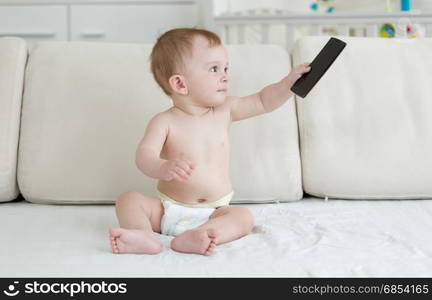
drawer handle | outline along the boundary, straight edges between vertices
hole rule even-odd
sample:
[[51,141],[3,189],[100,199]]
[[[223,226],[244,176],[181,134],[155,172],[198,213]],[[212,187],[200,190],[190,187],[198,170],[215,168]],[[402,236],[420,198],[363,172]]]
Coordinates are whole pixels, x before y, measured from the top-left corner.
[[98,38],[105,37],[105,32],[100,31],[102,32],[93,31],[95,32],[88,31],[87,32],[83,32],[79,35],[82,37],[91,38]]
[[45,32],[0,32],[0,36],[13,36],[26,37],[45,38],[55,37],[56,35],[55,33]]

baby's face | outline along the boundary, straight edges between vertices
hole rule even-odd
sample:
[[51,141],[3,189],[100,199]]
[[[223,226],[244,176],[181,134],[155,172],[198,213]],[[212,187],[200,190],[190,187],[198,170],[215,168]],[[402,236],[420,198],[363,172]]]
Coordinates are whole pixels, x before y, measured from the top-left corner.
[[209,43],[204,37],[197,37],[194,42],[192,56],[185,60],[185,74],[184,74],[190,98],[197,104],[207,107],[221,105],[225,100],[228,89],[228,77],[227,73],[228,67],[228,59],[226,50],[222,45],[218,46],[210,47]]

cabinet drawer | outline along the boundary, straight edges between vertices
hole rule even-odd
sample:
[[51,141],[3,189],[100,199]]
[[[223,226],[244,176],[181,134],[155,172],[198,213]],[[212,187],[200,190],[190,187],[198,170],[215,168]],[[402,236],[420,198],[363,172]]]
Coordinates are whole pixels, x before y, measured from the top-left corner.
[[14,36],[24,38],[31,44],[36,41],[45,40],[68,40],[67,27],[67,7],[63,6],[48,5],[38,6],[0,6],[0,36]]
[[162,32],[175,27],[196,26],[198,22],[198,9],[196,4],[192,2],[189,4],[156,4],[122,5],[71,5],[71,40],[91,40],[115,42],[126,42],[153,43]]

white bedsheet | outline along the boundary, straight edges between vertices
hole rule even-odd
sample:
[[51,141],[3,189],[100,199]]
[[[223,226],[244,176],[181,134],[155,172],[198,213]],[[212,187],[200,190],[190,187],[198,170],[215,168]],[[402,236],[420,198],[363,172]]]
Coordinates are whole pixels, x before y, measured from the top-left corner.
[[214,255],[210,257],[178,253],[168,248],[171,237],[158,235],[164,245],[164,251],[156,256],[140,255],[115,255],[111,253],[108,238],[108,227],[117,226],[113,205],[75,206],[62,206],[31,204],[24,201],[0,204],[0,234],[2,238],[0,250],[0,276],[5,277],[432,277],[432,243],[430,236],[432,229],[432,200],[380,201],[360,201],[330,200],[326,202],[320,199],[307,198],[298,202],[278,204],[258,204],[248,205],[255,217],[256,225],[252,234],[233,242],[218,246]]

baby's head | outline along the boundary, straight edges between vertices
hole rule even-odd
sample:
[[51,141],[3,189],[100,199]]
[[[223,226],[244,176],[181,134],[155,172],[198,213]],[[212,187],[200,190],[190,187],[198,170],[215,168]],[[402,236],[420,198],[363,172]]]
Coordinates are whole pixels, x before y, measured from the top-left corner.
[[166,32],[159,37],[153,48],[151,55],[151,70],[156,81],[166,94],[173,98],[177,97],[186,96],[195,100],[202,104],[208,104],[212,106],[221,102],[221,98],[225,99],[228,86],[227,66],[228,60],[226,51],[222,45],[219,37],[214,33],[206,30],[191,28],[178,28]]

